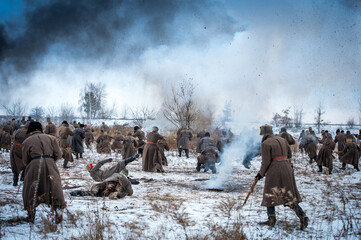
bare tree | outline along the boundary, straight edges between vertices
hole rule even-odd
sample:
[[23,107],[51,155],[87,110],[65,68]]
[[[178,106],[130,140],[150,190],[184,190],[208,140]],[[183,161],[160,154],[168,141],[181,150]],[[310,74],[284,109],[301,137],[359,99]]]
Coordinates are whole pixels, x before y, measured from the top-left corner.
[[60,108],[60,115],[61,121],[63,121],[65,120],[69,122],[73,120],[74,118],[74,111],[73,107],[72,107],[67,103],[63,103]]
[[348,129],[353,129],[355,125],[355,121],[353,117],[352,117],[348,119],[346,124],[348,124],[346,125],[350,128]]
[[130,108],[126,105],[124,105],[121,110],[120,117],[124,119],[127,119],[129,116],[130,112]]
[[82,111],[86,114],[88,119],[93,119],[101,116],[106,111],[103,109],[105,102],[106,97],[105,88],[105,84],[99,82],[99,83],[96,84],[92,83],[86,83],[85,87],[81,90],[79,104],[80,102],[80,111]]
[[39,120],[41,120],[43,118],[44,112],[43,108],[41,106],[37,106],[31,109],[31,115],[34,119]]
[[279,126],[281,122],[281,118],[283,117],[279,116],[281,115],[277,113],[273,113],[273,115],[272,119],[275,126],[278,127]]
[[323,107],[322,103],[319,103],[315,110],[315,114],[314,118],[315,122],[315,126],[317,127],[318,131],[318,133],[320,133],[320,129],[324,122],[324,119],[323,121],[322,117],[325,113],[326,111],[324,109],[324,105]]
[[99,113],[98,112],[98,117],[102,119],[110,119],[113,115],[114,117],[115,111],[115,103],[113,103],[113,105],[109,108],[102,106],[102,107]]
[[290,107],[287,108],[282,110],[283,115],[281,119],[281,123],[286,127],[290,127],[291,125],[292,120],[289,116],[290,112]]
[[18,100],[8,106],[4,104],[2,104],[2,106],[5,110],[7,115],[13,118],[22,118],[20,117],[25,116],[26,108],[20,100]]
[[53,120],[56,116],[57,115],[57,111],[55,107],[53,106],[49,107],[46,109],[46,117],[49,117],[53,122]]
[[300,107],[294,106],[294,125],[296,128],[300,128],[302,125],[303,115],[303,113],[304,115],[302,106]]
[[133,124],[134,124],[142,128],[146,120],[154,120],[156,113],[155,109],[148,108],[147,106],[144,106],[137,108],[134,110],[130,109],[131,115],[132,120],[133,118]]
[[232,120],[232,112],[233,112],[232,108],[232,104],[231,100],[227,101],[226,100],[224,107],[222,111],[222,115],[220,121],[222,128],[226,128],[227,123],[231,122]]
[[361,96],[358,101],[359,105],[359,123],[361,126]]
[[165,118],[178,128],[184,125],[190,128],[197,119],[199,114],[199,110],[194,100],[194,95],[195,87],[192,82],[192,78],[187,80],[184,80],[178,83],[177,87],[172,86],[172,95],[164,101],[162,109],[163,114]]

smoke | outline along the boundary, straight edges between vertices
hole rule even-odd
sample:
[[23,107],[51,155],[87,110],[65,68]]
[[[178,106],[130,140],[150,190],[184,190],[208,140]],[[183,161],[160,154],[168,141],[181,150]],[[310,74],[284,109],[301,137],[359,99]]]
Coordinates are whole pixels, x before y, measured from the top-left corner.
[[[217,168],[217,176],[207,181],[205,187],[207,189],[221,189],[227,181],[231,177],[234,170],[239,168],[240,165],[243,164],[245,168],[249,168],[251,159],[250,155],[259,151],[260,142],[259,129],[252,129],[244,128],[241,132],[230,144],[226,146],[223,153],[220,157],[221,164]],[[256,155],[254,154],[253,157]]]

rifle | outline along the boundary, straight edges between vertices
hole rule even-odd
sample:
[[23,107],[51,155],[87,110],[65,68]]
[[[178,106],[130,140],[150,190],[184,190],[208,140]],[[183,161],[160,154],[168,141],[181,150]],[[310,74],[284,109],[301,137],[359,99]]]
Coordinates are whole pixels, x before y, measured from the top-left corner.
[[243,207],[246,203],[251,193],[253,192],[254,188],[258,181],[258,178],[256,178],[253,183],[249,192],[242,206]]

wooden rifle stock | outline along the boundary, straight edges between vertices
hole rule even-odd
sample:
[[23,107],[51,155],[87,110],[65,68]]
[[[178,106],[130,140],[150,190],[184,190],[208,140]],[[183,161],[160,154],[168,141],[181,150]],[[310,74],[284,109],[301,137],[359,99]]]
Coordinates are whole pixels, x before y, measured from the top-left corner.
[[246,203],[251,193],[253,192],[254,188],[258,181],[258,178],[256,178],[253,183],[249,192],[242,206],[243,207]]

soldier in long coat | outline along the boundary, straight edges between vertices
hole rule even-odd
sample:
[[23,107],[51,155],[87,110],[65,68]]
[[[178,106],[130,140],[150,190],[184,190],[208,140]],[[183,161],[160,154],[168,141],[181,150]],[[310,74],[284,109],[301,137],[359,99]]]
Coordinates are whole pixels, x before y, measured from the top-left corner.
[[[205,168],[205,172],[209,169],[211,169],[213,173],[216,173],[215,163],[214,160],[216,161],[219,157],[218,153],[218,149],[216,146],[215,140],[211,137],[209,132],[206,132],[204,137],[200,140],[199,140],[196,151],[197,153],[201,153],[201,155],[197,157],[197,164],[196,169],[198,172],[202,169],[200,168]],[[204,166],[207,165],[207,168]]]
[[160,153],[162,157],[162,165],[168,166],[168,162],[166,157],[165,154],[165,150],[168,151],[169,151],[169,146],[167,142],[166,141],[165,136],[164,139],[162,139],[158,140],[157,145],[159,149]]
[[140,155],[138,154],[134,156],[118,162],[117,164],[110,168],[101,171],[101,167],[105,164],[113,161],[113,159],[111,158],[100,161],[99,161],[94,167],[92,163],[87,165],[87,169],[89,172],[91,177],[96,181],[100,182],[109,177],[113,174],[115,173],[119,173],[126,168],[127,165],[137,159]]
[[304,139],[306,152],[308,155],[310,159],[309,161],[310,165],[313,161],[317,161],[317,138],[315,136],[308,133]]
[[43,134],[41,124],[37,122],[33,122],[29,125],[27,133],[31,135],[23,142],[22,155],[23,161],[26,165],[24,178],[23,195],[24,209],[28,211],[29,220],[34,223],[35,215],[35,209],[39,204],[44,203],[51,207],[52,211],[55,211],[55,222],[58,223],[62,221],[62,214],[61,210],[65,208],[66,204],[63,194],[61,180],[57,166],[55,161],[62,157],[62,152],[54,136]]
[[113,138],[114,140],[111,146],[111,149],[117,153],[120,153],[123,147],[124,136],[122,135],[120,131],[118,131],[116,135]]
[[354,142],[353,143],[351,138],[348,138],[343,151],[342,156],[340,160],[342,163],[342,170],[345,170],[346,166],[346,164],[352,164],[357,171],[360,171],[358,166],[361,150],[360,146],[356,145],[358,144]]
[[137,142],[135,138],[131,135],[133,134],[129,132],[127,136],[125,138],[123,142],[122,156],[124,160],[125,159],[135,155],[136,153]]
[[187,158],[189,158],[189,154],[190,142],[192,139],[193,135],[191,131],[189,130],[187,126],[184,126],[183,129],[178,130],[177,135],[177,145],[179,153],[179,155],[177,156],[181,157],[182,153],[183,149],[184,150]]
[[73,162],[73,158],[72,154],[71,145],[69,144],[68,137],[74,135],[74,133],[69,127],[69,125],[67,121],[63,121],[61,125],[58,129],[58,136],[57,138],[60,149],[61,148],[63,155],[62,153],[63,160],[64,158],[63,167],[66,168],[67,168],[68,161],[69,162]]
[[344,149],[346,142],[346,135],[345,135],[343,130],[341,133],[339,129],[337,129],[335,138],[334,140],[335,144],[338,144],[338,151],[339,159],[341,159],[342,155],[342,153]]
[[44,133],[51,135],[56,137],[57,132],[56,125],[51,122],[49,118],[48,120],[48,124],[46,125]]
[[103,182],[95,184],[92,186],[90,191],[74,191],[70,193],[70,195],[75,196],[84,196],[105,197],[109,196],[109,199],[118,199],[123,198],[126,196],[131,196],[133,195],[133,191],[131,183],[127,177],[128,173],[125,168],[121,173],[115,173],[108,178],[103,181]]
[[11,137],[13,133],[13,129],[11,124],[9,121],[3,128],[3,130],[1,138],[2,148],[7,151],[6,152],[10,151],[11,147]]
[[84,128],[85,134],[85,143],[88,149],[90,148],[92,143],[93,143],[94,139],[93,131],[94,131],[91,127],[87,126]]
[[82,124],[80,124],[79,127],[74,130],[74,135],[72,139],[72,149],[75,153],[76,155],[76,159],[82,158],[82,154],[84,153],[83,140],[85,138],[84,125]]
[[262,205],[267,207],[268,221],[263,223],[272,227],[276,224],[275,206],[282,205],[287,206],[294,210],[297,215],[300,219],[301,227],[302,230],[306,228],[308,224],[308,218],[299,205],[302,200],[298,191],[290,160],[292,156],[291,150],[289,145],[285,139],[278,136],[273,136],[272,127],[268,125],[264,125],[260,127],[260,135],[263,135],[261,147],[262,162],[260,170],[256,177],[258,180],[266,176]]
[[101,134],[100,135],[97,139],[96,141],[97,143],[97,152],[100,153],[110,154],[111,150],[110,149],[110,145],[111,137],[103,132],[105,131],[103,130],[101,130]]
[[284,127],[282,127],[280,132],[279,135],[281,137],[285,139],[287,140],[285,141],[287,141],[289,145],[294,145],[295,143],[295,141],[291,134],[288,133],[286,128]]
[[333,173],[332,172],[333,166],[333,158],[332,152],[335,148],[335,144],[336,145],[332,138],[330,134],[324,132],[325,138],[323,141],[323,145],[318,154],[317,162],[319,169],[318,173],[319,172],[322,172],[322,166],[324,166],[328,168],[329,170],[329,174]]
[[134,132],[133,137],[137,139],[137,146],[138,152],[141,156],[142,155],[145,143],[144,138],[145,140],[145,133],[141,130],[139,126],[135,126],[134,128]]
[[158,140],[163,139],[163,135],[162,137],[158,132],[158,127],[153,127],[151,132],[147,134],[147,142],[144,148],[144,153],[142,157],[142,170],[144,171],[153,172],[157,171],[158,172],[164,172],[162,165],[162,158],[161,154],[157,145]]
[[24,177],[24,173],[25,165],[22,158],[22,148],[24,140],[30,135],[28,134],[27,133],[28,127],[26,124],[26,126],[17,130],[14,134],[13,141],[10,152],[10,159],[11,167],[13,174],[13,186],[17,186],[18,184],[19,175],[22,171],[21,179],[20,180],[22,181]]

